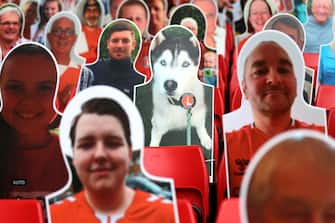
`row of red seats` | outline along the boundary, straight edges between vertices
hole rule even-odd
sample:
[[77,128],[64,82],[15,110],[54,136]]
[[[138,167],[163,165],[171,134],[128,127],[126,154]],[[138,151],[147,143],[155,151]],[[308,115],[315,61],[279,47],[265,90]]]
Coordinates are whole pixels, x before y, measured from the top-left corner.
[[328,121],[327,119],[328,127],[328,135],[334,137],[335,139],[335,107],[331,108],[328,114]]
[[318,89],[316,100],[315,105],[316,103],[316,106],[324,108],[328,110],[333,109],[335,109],[335,86],[327,85],[320,85]]
[[[152,175],[171,178],[174,180],[175,187],[179,212],[180,222],[184,223],[208,222],[209,214],[209,178],[203,154],[201,150],[200,146],[166,146],[162,147],[147,147],[144,149],[143,160],[146,171]],[[1,222],[6,222],[19,223],[23,222],[34,223],[44,223],[43,212],[40,203],[36,200],[0,200],[0,216]]]
[[[21,223],[23,222],[28,223],[44,223],[41,205],[38,200],[0,200],[0,218],[2,222]],[[224,201],[221,206],[216,221],[218,223],[240,223],[239,204],[239,199],[233,198]],[[185,199],[178,199],[178,206],[180,221],[180,223],[197,223],[197,219],[193,211],[191,202]]]
[[[153,175],[164,177],[173,178],[176,192],[177,200],[186,200],[192,205],[193,213],[190,218],[191,219],[195,216],[201,222],[205,223],[209,217],[209,178],[203,154],[199,146],[165,146],[163,147],[147,147],[144,149],[143,160],[143,165],[147,172]],[[179,215],[186,219],[186,217],[184,213]]]
[[4,199],[0,199],[0,221],[2,222],[15,223],[45,223],[44,218],[42,206],[41,207],[40,201],[36,200],[16,200]]
[[[209,211],[209,188],[207,167],[205,165],[204,158],[200,146],[165,146],[163,147],[145,147],[143,157],[144,167],[148,173],[159,176],[172,178],[174,181],[178,204],[180,223],[208,222],[210,212]],[[224,200],[221,205],[217,215],[216,222],[227,223],[240,223],[239,206],[239,199],[234,198]]]
[[[145,147],[143,156],[144,166],[147,172],[153,175],[172,178],[174,181],[176,192],[180,221],[182,223],[208,222],[210,216],[209,199],[209,179],[207,169],[202,151],[200,146],[168,146],[164,147]],[[39,201],[35,200],[0,200],[0,217],[1,221],[6,222],[19,223],[23,222],[32,223],[43,223],[44,221],[42,208]],[[238,205],[238,199],[230,199],[224,201],[221,207],[217,218],[217,222],[231,222],[229,223],[239,222]]]

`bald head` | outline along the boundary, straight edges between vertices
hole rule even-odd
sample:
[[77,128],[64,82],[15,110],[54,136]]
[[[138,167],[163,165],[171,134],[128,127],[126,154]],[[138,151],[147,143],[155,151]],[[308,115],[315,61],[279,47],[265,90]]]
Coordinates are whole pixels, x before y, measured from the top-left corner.
[[257,165],[250,182],[247,198],[248,216],[250,223],[260,223],[293,222],[293,218],[298,222],[312,222],[310,218],[317,217],[321,219],[319,222],[329,222],[322,220],[329,213],[331,213],[335,206],[335,146],[328,143],[318,138],[297,136],[285,140],[273,146],[263,157]]

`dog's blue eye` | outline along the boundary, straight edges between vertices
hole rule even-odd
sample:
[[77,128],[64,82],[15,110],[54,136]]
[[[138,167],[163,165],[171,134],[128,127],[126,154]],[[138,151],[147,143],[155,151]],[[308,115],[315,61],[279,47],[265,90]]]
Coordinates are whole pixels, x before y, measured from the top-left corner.
[[165,60],[161,60],[160,63],[162,66],[166,66],[166,61]]
[[184,63],[183,61],[182,67],[186,67],[190,66],[190,63],[186,61]]

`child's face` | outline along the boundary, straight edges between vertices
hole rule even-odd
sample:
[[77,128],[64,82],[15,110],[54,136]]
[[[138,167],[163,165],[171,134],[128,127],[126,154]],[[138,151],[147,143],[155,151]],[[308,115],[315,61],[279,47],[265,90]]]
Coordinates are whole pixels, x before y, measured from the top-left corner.
[[208,53],[204,55],[204,67],[207,68],[215,68],[216,66],[216,57],[215,53]]
[[47,128],[48,124],[54,116],[55,112],[53,108],[53,99],[56,87],[57,75],[55,64],[49,59],[41,55],[17,55],[4,62],[3,72],[0,77],[0,85],[2,100],[2,110],[1,114],[6,122],[18,133],[25,134],[30,134]]

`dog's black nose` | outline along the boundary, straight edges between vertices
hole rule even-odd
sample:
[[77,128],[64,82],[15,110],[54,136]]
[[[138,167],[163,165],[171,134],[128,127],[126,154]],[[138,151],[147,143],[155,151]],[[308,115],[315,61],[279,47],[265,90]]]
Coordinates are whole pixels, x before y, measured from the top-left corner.
[[176,91],[176,89],[178,85],[176,81],[172,80],[168,80],[164,82],[164,88],[165,88],[167,92],[173,92],[175,89]]

